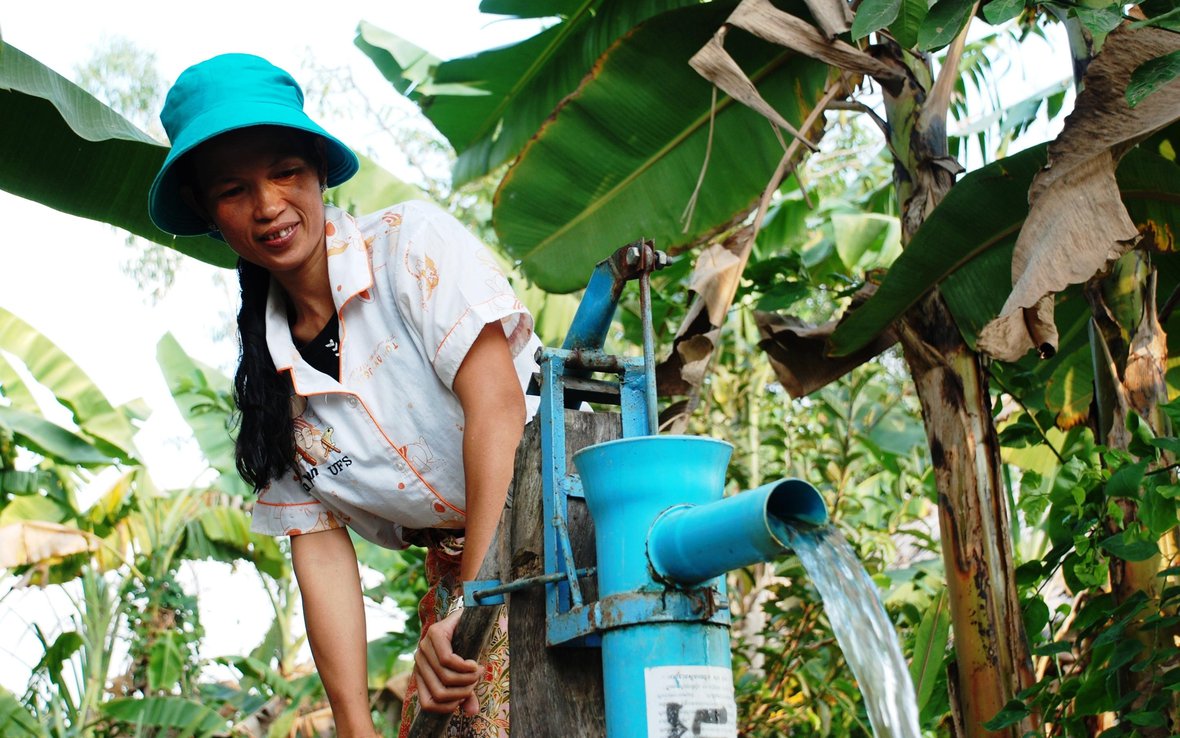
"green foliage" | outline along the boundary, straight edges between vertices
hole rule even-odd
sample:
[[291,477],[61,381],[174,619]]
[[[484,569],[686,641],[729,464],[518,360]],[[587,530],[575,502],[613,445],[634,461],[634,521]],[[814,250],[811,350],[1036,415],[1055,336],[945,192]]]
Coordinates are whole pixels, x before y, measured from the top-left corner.
[[0,51],[0,149],[6,165],[0,169],[0,188],[68,213],[117,225],[136,235],[175,248],[194,257],[219,266],[232,266],[233,260],[222,243],[207,237],[178,239],[158,229],[149,218],[145,193],[166,155],[167,148],[77,86],[64,79],[44,65],[5,43]]
[[[130,407],[113,407],[87,374],[66,354],[51,341],[15,314],[0,307],[0,347],[21,361],[35,380],[45,386],[70,413],[71,418],[86,437],[86,441],[96,447],[110,459],[133,463],[135,452],[133,440],[135,413]],[[19,405],[24,412],[40,412],[15,373],[0,371],[0,391]]]
[[903,0],[864,0],[857,9],[850,32],[854,41],[865,37],[873,32],[889,26],[896,20],[903,5]]
[[921,714],[930,702],[936,685],[940,679],[945,679],[943,663],[947,648],[950,625],[950,615],[947,594],[945,588],[930,602],[914,634],[913,654],[910,674],[915,690],[918,708]]
[[0,727],[0,734],[8,738],[42,738],[47,735],[45,729],[13,694],[0,687]]
[[56,458],[67,464],[75,464],[85,466],[99,466],[111,464],[114,460],[79,435],[35,415],[6,407],[0,406],[0,422],[13,437],[15,442],[27,449],[43,456]]
[[918,36],[918,49],[924,51],[935,51],[948,45],[969,21],[975,0],[938,0],[931,7],[919,29]]
[[198,615],[197,598],[185,591],[176,579],[174,570],[168,569],[159,575],[130,580],[124,596],[129,602],[128,626],[131,632],[130,648],[135,657],[130,672],[132,693],[162,695],[171,694],[176,689],[183,693],[190,692],[192,685],[187,682],[196,671],[197,647],[203,634]]
[[[851,354],[868,343],[937,283],[941,289],[966,341],[972,346],[981,327],[998,314],[1006,294],[992,288],[996,284],[1010,284],[1011,251],[1028,210],[1026,189],[1045,161],[1045,146],[1034,147],[970,173],[952,189],[911,240],[872,298],[844,319],[832,338],[836,355]],[[1139,222],[1152,221],[1161,232],[1168,230],[1163,224],[1175,221],[1174,191],[1180,191],[1180,169],[1159,153],[1140,146],[1125,155],[1117,173],[1128,206]],[[1059,319],[1065,337],[1073,325]]]
[[[565,96],[576,89],[603,53],[640,23],[661,13],[696,2],[681,0],[591,0],[573,5],[567,2],[531,3],[526,13],[528,17],[557,16],[559,21],[526,41],[467,57],[440,62],[406,40],[362,21],[356,43],[395,87],[420,104],[424,112],[459,155],[453,170],[456,186],[487,175],[516,156]],[[484,12],[496,12],[484,6]]]
[[889,31],[903,48],[913,48],[917,45],[919,33],[928,10],[927,0],[902,0],[900,10],[897,18],[889,27]]
[[982,9],[983,14],[987,21],[993,25],[998,25],[1015,18],[1024,10],[1025,4],[1023,0],[992,0],[984,5]]
[[[1175,613],[1174,569],[1165,570],[1153,591],[1137,591],[1120,603],[1106,588],[1111,560],[1141,561],[1159,554],[1157,540],[1175,530],[1177,523],[1176,492],[1171,461],[1161,450],[1175,447],[1173,437],[1145,438],[1132,443],[1133,453],[1096,446],[1088,429],[1080,427],[1066,434],[1057,454],[1060,462],[1047,477],[1025,470],[1017,506],[1029,521],[1043,519],[1048,538],[1046,547],[1017,569],[1022,609],[1034,659],[1044,663],[1044,676],[986,724],[990,730],[1001,730],[1033,712],[1067,736],[1090,736],[1093,717],[1105,712],[1119,712],[1123,721],[1104,736],[1133,735],[1136,728],[1165,726],[1170,712],[1175,679],[1169,667],[1180,655],[1172,635],[1180,620]],[[1029,388],[1030,406],[1019,413],[1025,420],[1035,411],[1036,389]],[[1128,668],[1139,677],[1133,686],[1123,676]],[[1135,417],[1129,425],[1140,430],[1144,425]],[[1179,408],[1175,401],[1166,408],[1172,413]]]
[[[715,116],[711,115],[711,84],[683,62],[707,42],[732,7],[725,3],[709,3],[665,13],[636,28],[606,52],[586,81],[565,98],[541,132],[523,149],[497,190],[494,224],[505,251],[522,261],[523,272],[545,289],[561,293],[578,289],[595,263],[642,233],[666,249],[693,244],[749,208],[759,195],[782,155],[775,132],[760,114],[726,97],[718,100]],[[828,74],[827,66],[743,34],[728,38],[726,49],[751,77],[760,80],[760,93],[790,121],[799,126],[822,93]],[[685,204],[693,197],[696,180],[684,175],[701,171],[708,149],[711,161],[743,162],[741,167],[709,166],[690,218],[682,222]]]
[[1126,90],[1125,95],[1128,105],[1132,108],[1136,107],[1141,101],[1153,92],[1168,84],[1180,74],[1180,50],[1148,61],[1135,69]]
[[205,458],[220,475],[219,486],[228,494],[244,497],[253,493],[237,473],[234,452],[234,443],[230,428],[233,415],[233,405],[230,380],[220,372],[189,357],[171,333],[166,333],[157,344],[157,360],[172,395],[183,417],[191,428]]
[[177,697],[150,697],[142,699],[123,698],[104,703],[101,709],[103,714],[117,723],[122,723],[133,729],[154,728],[165,729],[178,736],[208,736],[225,729],[227,721],[210,708],[193,700]]

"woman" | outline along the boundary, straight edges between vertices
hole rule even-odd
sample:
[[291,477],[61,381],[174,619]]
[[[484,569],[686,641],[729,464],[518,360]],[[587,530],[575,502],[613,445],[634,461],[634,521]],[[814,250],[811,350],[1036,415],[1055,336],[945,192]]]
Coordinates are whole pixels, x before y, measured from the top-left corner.
[[322,191],[351,177],[358,168],[357,156],[304,114],[302,93],[290,75],[256,56],[233,54],[216,57],[185,70],[168,94],[161,117],[173,145],[150,191],[150,212],[158,227],[178,235],[212,234],[239,255],[241,359],[234,384],[242,424],[235,448],[241,476],[258,490],[251,527],[263,533],[290,536],[293,565],[302,595],[309,642],[341,736],[375,735],[368,702],[364,611],[355,553],[346,528],[383,546],[427,545],[427,572],[432,588],[421,605],[423,629],[402,727],[404,736],[416,708],[446,713],[463,709],[452,723],[453,735],[507,735],[507,658],[503,621],[486,667],[452,653],[450,643],[461,605],[461,581],[475,578],[502,510],[526,413],[522,389],[533,368],[532,320],[485,249],[445,212],[425,203],[404,203],[360,219],[323,204]]

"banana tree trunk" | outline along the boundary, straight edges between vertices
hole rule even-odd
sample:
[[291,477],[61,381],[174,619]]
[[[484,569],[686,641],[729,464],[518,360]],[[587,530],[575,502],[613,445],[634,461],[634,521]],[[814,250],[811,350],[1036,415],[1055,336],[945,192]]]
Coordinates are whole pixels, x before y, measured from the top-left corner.
[[[987,379],[978,355],[966,345],[943,299],[935,290],[904,316],[898,334],[921,404],[939,496],[941,538],[954,632],[955,663],[950,679],[957,736],[1020,736],[1036,727],[1032,717],[997,734],[982,727],[1019,692],[1035,681],[1017,595],[1008,510],[1000,470],[999,445],[992,418]],[[887,119],[895,160],[894,179],[901,212],[903,245],[907,242],[953,184],[956,167],[947,153],[945,121],[950,76],[933,81],[927,61],[892,46],[885,51],[910,71],[905,83],[885,89]],[[946,64],[956,74],[958,53],[953,47]]]

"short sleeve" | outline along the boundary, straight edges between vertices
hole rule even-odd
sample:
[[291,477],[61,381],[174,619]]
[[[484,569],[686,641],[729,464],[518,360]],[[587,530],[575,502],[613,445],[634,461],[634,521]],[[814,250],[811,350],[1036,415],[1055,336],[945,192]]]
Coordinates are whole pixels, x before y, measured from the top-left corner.
[[486,324],[497,321],[501,323],[514,359],[529,345],[533,335],[533,319],[514,292],[494,255],[449,214],[428,202],[406,203],[397,246],[388,270],[399,305],[408,323],[419,332],[423,347],[437,374],[447,387],[451,387],[462,361]]
[[274,480],[259,493],[252,510],[251,531],[267,535],[280,536],[285,535],[292,536],[343,527],[338,517],[303,489],[292,473],[289,477]]

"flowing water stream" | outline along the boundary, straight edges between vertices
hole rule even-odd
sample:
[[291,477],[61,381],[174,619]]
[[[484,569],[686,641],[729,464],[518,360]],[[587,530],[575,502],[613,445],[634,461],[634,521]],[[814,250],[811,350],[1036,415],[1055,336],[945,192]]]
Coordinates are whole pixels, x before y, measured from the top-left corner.
[[907,664],[902,655],[897,635],[881,604],[876,587],[844,537],[832,526],[793,526],[774,520],[775,533],[793,549],[822,596],[826,614],[846,659],[864,697],[869,718],[876,738],[920,738],[920,731],[915,693]]

